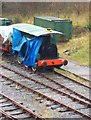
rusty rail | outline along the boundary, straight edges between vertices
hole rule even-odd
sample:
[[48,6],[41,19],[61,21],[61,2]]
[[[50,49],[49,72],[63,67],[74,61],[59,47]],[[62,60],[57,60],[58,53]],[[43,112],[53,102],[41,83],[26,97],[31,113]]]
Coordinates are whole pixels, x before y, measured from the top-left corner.
[[[39,120],[43,120],[43,116],[42,118],[41,116],[36,114],[36,113],[33,112],[29,109],[25,107],[19,103],[12,99],[0,92],[0,96],[2,96],[6,99],[13,103],[13,105],[19,108],[31,117],[36,118]],[[10,115],[10,117],[11,117],[11,116]],[[13,117],[12,116],[12,118],[13,118]]]
[[[42,83],[44,82],[39,82],[39,81],[25,75],[21,74],[21,73],[16,71],[4,66],[2,66],[3,68],[11,71],[15,73],[15,74],[19,74],[18,75],[23,77],[27,79],[35,82],[36,83],[40,84],[53,90],[54,91],[55,91],[60,94],[64,95],[70,98],[74,101],[78,101],[80,103],[89,107],[91,107],[91,104],[78,99],[78,98],[72,96],[66,93],[55,88],[49,85]],[[72,90],[72,92],[73,92],[73,91]],[[85,98],[85,100],[86,100],[86,99]],[[91,102],[91,101],[90,100],[90,102]]]
[[5,116],[6,120],[8,117],[8,120],[19,120],[17,118],[13,118],[10,114],[6,113],[4,110],[0,110],[1,115],[2,113],[2,117]]
[[79,111],[72,108],[56,100],[51,98],[51,97],[45,95],[35,90],[30,87],[27,86],[15,81],[12,79],[5,76],[1,74],[0,75],[1,77],[7,80],[9,80],[18,85],[19,86],[21,86],[24,90],[24,88],[31,91],[36,94],[44,98],[46,98],[46,99],[51,101],[54,102],[54,103],[66,108],[71,111],[77,114],[79,114],[79,115],[88,119],[91,119],[91,117],[88,115],[84,114],[81,112],[79,112]]
[[59,87],[65,88],[65,90],[67,90],[72,93],[73,93],[81,98],[86,100],[90,102],[91,102],[91,100],[84,96],[80,94],[69,88],[65,86],[53,79],[45,75],[38,73],[37,74],[49,80],[57,85],[61,86]]
[[[54,70],[55,73],[64,77],[65,78],[69,79],[69,80],[74,82],[80,85],[88,88],[91,89],[91,87],[88,86],[84,84],[73,79],[65,75]],[[87,82],[89,82],[90,85],[91,82],[89,80],[84,78],[80,76],[75,74],[76,73],[72,73],[68,71],[61,68],[61,69],[70,73],[71,74],[72,74],[77,77]]]

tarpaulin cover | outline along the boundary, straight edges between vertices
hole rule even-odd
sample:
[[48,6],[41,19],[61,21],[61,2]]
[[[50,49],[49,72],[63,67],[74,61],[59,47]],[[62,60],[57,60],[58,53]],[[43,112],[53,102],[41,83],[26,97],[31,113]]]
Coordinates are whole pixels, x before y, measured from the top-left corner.
[[11,35],[12,37],[13,28],[10,26],[0,26],[0,34],[4,39],[3,43],[7,41],[8,39],[11,43],[12,40]]
[[[24,65],[30,66],[34,66],[35,64],[36,58],[39,51],[39,49],[42,43],[42,37],[36,37],[29,40],[30,39],[28,39],[24,36],[22,36],[20,31],[16,29],[13,29],[13,33],[12,44],[12,49],[14,54],[14,51],[17,51],[19,56],[20,56],[21,59]],[[24,46],[25,46],[24,50],[23,48]],[[21,50],[23,49],[23,51]],[[23,53],[24,51],[24,55]]]

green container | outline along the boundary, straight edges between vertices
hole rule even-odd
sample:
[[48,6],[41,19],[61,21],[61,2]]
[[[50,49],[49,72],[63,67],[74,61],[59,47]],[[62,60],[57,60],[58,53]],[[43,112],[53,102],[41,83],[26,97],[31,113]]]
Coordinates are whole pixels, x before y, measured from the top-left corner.
[[50,28],[57,31],[64,33],[63,37],[62,35],[54,35],[54,39],[57,41],[67,41],[72,38],[72,21],[71,20],[58,18],[51,16],[39,16],[41,17],[35,16],[34,19],[34,25],[41,26],[41,27]]
[[6,18],[0,18],[0,26],[6,26],[11,25],[12,22],[13,21]]

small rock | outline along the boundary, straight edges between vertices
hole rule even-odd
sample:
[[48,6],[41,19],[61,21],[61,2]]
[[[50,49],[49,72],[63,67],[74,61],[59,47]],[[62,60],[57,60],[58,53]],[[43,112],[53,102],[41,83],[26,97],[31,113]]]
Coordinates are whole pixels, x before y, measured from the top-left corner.
[[70,55],[70,50],[65,50],[63,53],[66,55]]
[[44,100],[40,100],[40,103],[43,103]]
[[67,108],[64,107],[60,108],[61,109],[57,112],[66,112],[67,110]]

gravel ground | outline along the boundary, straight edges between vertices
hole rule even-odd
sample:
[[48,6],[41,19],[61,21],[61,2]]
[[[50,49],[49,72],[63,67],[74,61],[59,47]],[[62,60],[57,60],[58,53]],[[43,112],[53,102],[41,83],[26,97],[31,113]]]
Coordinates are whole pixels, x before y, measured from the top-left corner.
[[68,61],[68,65],[66,66],[61,67],[66,70],[76,74],[86,79],[91,80],[90,77],[91,79],[91,74],[90,70],[91,72],[91,67],[83,66],[81,66],[75,63],[76,62]]
[[[16,101],[21,101],[24,105],[35,111],[37,113],[41,115],[41,113],[44,117],[55,118],[53,117],[58,118],[56,117],[61,118],[65,118],[63,117],[68,118],[75,118],[73,117],[77,118],[81,118],[80,117],[79,115],[75,115],[67,111],[65,112],[58,112],[63,110],[58,109],[60,110],[56,109],[58,110],[53,110],[49,107],[46,107],[46,103],[45,99],[44,101],[40,103],[40,101],[31,101],[34,100],[34,97],[30,95],[33,93],[30,94],[30,91],[28,95],[24,95],[24,93],[27,91],[22,91],[22,93],[19,89],[17,93],[16,89],[13,88],[13,86],[9,87],[5,86],[7,85],[2,86],[4,85],[0,85],[1,86],[3,87],[0,87],[0,91],[1,91],[5,93],[11,97],[12,95],[12,98],[18,100]],[[79,71],[82,75],[83,72],[81,72],[84,71],[84,74],[89,75],[87,74],[89,71],[88,69],[88,72],[86,68],[86,71],[85,68],[83,69],[82,66],[79,66],[79,68],[76,64],[72,63],[71,64],[70,61],[68,65],[63,67],[64,68],[68,70],[73,70],[70,72],[74,72],[76,75],[77,71],[79,74]],[[13,65],[13,68],[15,68],[15,70],[24,72],[23,71],[22,69],[21,71],[21,68],[17,68],[16,66],[14,67]],[[13,77],[13,73],[11,73],[11,74],[7,72],[7,76],[8,74],[11,78]],[[6,66],[9,66],[9,63],[2,62],[4,63],[2,64],[6,64]],[[1,68],[0,70],[2,73],[3,71],[6,76],[5,72],[5,70],[4,72]],[[23,73],[28,75],[28,73],[25,71],[24,71],[25,72]],[[29,74],[30,75],[29,76],[33,76],[33,74]],[[52,96],[53,96],[55,97],[53,93]],[[30,99],[27,98],[30,96]],[[18,78],[16,74],[17,80]],[[79,70],[83,70],[82,71],[81,71]],[[10,82],[6,83],[7,84]],[[42,91],[44,92],[43,89]],[[13,91],[12,93],[10,92]],[[57,98],[59,97],[58,95]],[[87,109],[86,111],[88,112]],[[7,92],[6,90],[7,88]],[[15,89],[15,93],[14,91]],[[29,103],[31,104],[28,104]],[[42,109],[39,109],[40,108]]]

